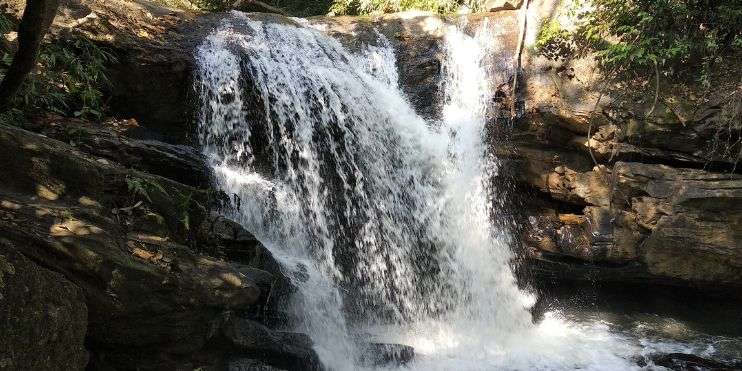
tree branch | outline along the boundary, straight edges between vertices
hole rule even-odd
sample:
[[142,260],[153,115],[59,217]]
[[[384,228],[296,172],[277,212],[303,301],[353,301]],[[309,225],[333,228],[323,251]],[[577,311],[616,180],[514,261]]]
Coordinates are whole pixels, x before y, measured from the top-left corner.
[[27,75],[32,71],[35,66],[41,42],[52,22],[59,4],[58,0],[28,0],[18,30],[18,49],[10,66],[0,86],[0,112],[5,111],[13,97],[20,88]]
[[660,74],[657,62],[658,61],[654,60],[655,73],[656,81],[655,94],[653,103],[650,109],[646,115],[645,114],[645,118],[649,118],[653,113],[655,109],[658,102],[659,93],[660,85]]
[[523,7],[523,22],[520,31],[516,53],[516,63],[515,74],[511,94],[511,113],[510,111],[512,121],[517,116],[517,101],[518,103],[517,94],[518,82],[522,67],[521,68],[522,52],[527,28],[527,24],[529,0],[525,0]]

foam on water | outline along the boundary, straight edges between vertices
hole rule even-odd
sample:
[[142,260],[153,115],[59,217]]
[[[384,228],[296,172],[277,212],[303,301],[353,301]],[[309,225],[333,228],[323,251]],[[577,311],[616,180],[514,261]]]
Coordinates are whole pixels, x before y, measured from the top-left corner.
[[499,191],[488,186],[499,165],[482,140],[493,89],[509,75],[510,60],[499,51],[486,21],[472,37],[454,26],[445,26],[444,107],[439,121],[427,121],[416,114],[399,88],[393,49],[381,34],[360,53],[352,53],[321,31],[296,24],[263,22],[235,12],[198,47],[199,87],[203,103],[199,124],[201,143],[216,175],[218,186],[241,201],[232,216],[252,232],[274,253],[299,289],[293,310],[301,319],[298,330],[308,332],[323,363],[333,370],[357,370],[357,340],[368,337],[415,346],[418,356],[410,369],[429,370],[484,370],[583,369],[610,370],[638,368],[630,358],[650,346],[612,332],[607,324],[599,322],[580,324],[564,320],[558,313],[549,313],[535,326],[528,310],[534,299],[517,288],[509,265],[512,258],[510,234],[492,221]]

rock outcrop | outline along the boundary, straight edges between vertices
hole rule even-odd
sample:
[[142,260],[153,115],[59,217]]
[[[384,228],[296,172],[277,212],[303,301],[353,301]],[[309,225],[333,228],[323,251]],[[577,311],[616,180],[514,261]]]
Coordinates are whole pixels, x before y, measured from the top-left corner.
[[[268,304],[268,293],[279,281],[289,288],[289,282],[269,252],[241,226],[210,211],[220,207],[221,201],[190,169],[195,166],[203,176],[206,167],[197,155],[182,156],[192,150],[163,143],[126,139],[114,130],[90,127],[81,122],[46,121],[28,126],[47,135],[0,125],[0,140],[3,181],[0,187],[0,256],[3,332],[10,337],[0,350],[0,363],[9,369],[21,365],[35,365],[32,369],[83,369],[90,353],[90,369],[132,369],[155,370],[224,366],[233,357],[249,358],[291,370],[308,369],[298,361],[286,366],[281,360],[293,353],[279,348],[269,356],[241,347],[220,347],[234,320],[262,321],[275,306],[281,294],[277,290]],[[263,333],[242,334],[241,342],[261,340],[274,331],[262,325]],[[304,342],[302,356],[311,364],[318,364],[310,345]],[[184,184],[172,179],[190,181],[194,186]],[[172,180],[155,174],[160,170]]]
[[[707,91],[694,82],[661,81],[659,86],[640,86],[641,82],[606,80],[590,57],[549,59],[527,50],[524,56],[524,86],[520,98],[525,102],[525,112],[495,145],[513,182],[517,203],[516,225],[520,225],[524,273],[548,278],[669,285],[718,289],[742,286],[742,234],[737,226],[742,220],[742,178],[737,167],[742,131],[739,108],[742,95],[737,78],[728,74],[739,66],[719,65],[720,84]],[[549,8],[537,3],[536,11],[548,14]]]

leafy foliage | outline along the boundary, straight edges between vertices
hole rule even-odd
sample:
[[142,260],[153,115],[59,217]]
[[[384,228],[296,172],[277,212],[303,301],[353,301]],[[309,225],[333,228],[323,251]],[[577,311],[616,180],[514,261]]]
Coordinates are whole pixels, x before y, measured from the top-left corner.
[[482,2],[481,0],[335,0],[330,10],[332,13],[340,15],[359,15],[375,13],[388,13],[415,9],[420,10],[432,11],[442,13],[448,13],[456,11],[459,7],[465,5],[475,10],[479,8]]
[[200,9],[210,11],[218,11],[227,9],[235,0],[190,0],[191,4]]
[[[158,205],[170,204],[174,209],[173,211],[179,222],[186,231],[190,230],[191,226],[192,212],[196,211],[200,214],[207,214],[207,208],[198,201],[193,193],[185,191],[183,193],[175,188],[170,188],[170,193],[160,184],[155,181],[144,178],[132,176],[126,176],[126,182],[129,193],[137,199],[141,201],[145,201],[150,205]],[[211,199],[210,193],[207,198]]]
[[[108,82],[105,70],[106,64],[116,61],[114,55],[85,38],[75,37],[70,39],[46,43],[43,47],[38,57],[36,70],[29,75],[19,93],[14,99],[13,106],[16,110],[29,112],[41,109],[67,115],[98,118],[102,116],[104,105],[102,90]],[[0,75],[3,75],[12,62],[12,54],[5,52],[0,63]]]
[[[536,47],[540,51],[551,52],[556,45],[584,51],[595,52],[602,67],[613,70],[623,70],[644,71],[649,74],[655,73],[655,67],[670,77],[686,74],[694,76],[706,85],[710,84],[709,74],[712,66],[719,62],[723,55],[730,55],[742,51],[741,19],[742,15],[742,2],[735,0],[722,0],[713,2],[697,0],[594,0],[589,4],[576,0],[574,9],[586,9],[577,14],[577,28],[569,33],[550,23],[542,26]],[[687,73],[700,70],[699,74]]]
[[154,202],[153,201],[152,197],[157,194],[165,197],[169,196],[166,190],[159,184],[155,182],[142,178],[137,177],[127,176],[126,178],[126,182],[129,192],[146,200],[150,203]]
[[555,59],[566,58],[572,55],[574,47],[571,33],[562,27],[560,23],[556,20],[545,19],[540,26],[534,46],[539,53],[550,59]]
[[[18,95],[14,98],[12,110],[16,115],[21,112],[32,112],[40,109],[66,115],[101,118],[104,107],[103,94],[101,90],[108,82],[105,72],[105,65],[115,60],[113,55],[84,38],[77,38],[72,40],[52,43],[45,45],[39,56],[37,69],[27,78]],[[12,56],[6,52],[0,62],[0,77],[5,72],[12,62]]]
[[[282,10],[291,15],[303,17],[328,14],[343,15],[365,15],[373,13],[388,13],[414,9],[446,13],[454,12],[463,4],[476,11],[484,0],[262,0],[263,3]],[[195,8],[208,11],[221,11],[229,9],[235,2],[234,0],[158,0],[166,5],[182,8]]]
[[4,14],[4,9],[0,9],[3,13],[0,13],[0,34],[4,34],[13,30],[14,29],[14,25],[12,21],[9,17]]

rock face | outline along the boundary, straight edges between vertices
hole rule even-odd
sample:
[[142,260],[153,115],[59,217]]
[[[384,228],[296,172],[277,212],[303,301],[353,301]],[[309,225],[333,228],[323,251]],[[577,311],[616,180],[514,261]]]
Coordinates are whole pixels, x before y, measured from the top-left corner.
[[[20,364],[37,366],[32,369],[83,369],[89,358],[82,341],[90,353],[90,369],[129,369],[158,370],[222,366],[229,358],[245,356],[250,352],[241,347],[221,348],[213,345],[222,343],[222,329],[232,323],[226,319],[247,317],[262,320],[263,314],[273,309],[266,300],[276,281],[289,283],[268,251],[240,225],[208,211],[222,204],[214,192],[134,169],[161,170],[170,177],[183,180],[190,167],[204,166],[197,156],[166,155],[179,152],[168,144],[127,139],[112,130],[79,126],[79,122],[64,123],[64,127],[82,132],[85,139],[70,140],[69,131],[59,132],[52,123],[29,125],[49,136],[0,125],[0,160],[5,164],[0,189],[0,282],[2,330],[14,341],[2,342],[0,364],[10,370]],[[249,354],[252,358],[273,364],[293,353],[279,349],[268,358],[262,354]],[[137,150],[151,151],[139,161],[127,162]],[[49,137],[53,136],[74,143],[76,147]],[[312,357],[311,347],[305,344],[306,357]],[[244,251],[237,257],[229,248]],[[179,167],[183,173],[170,172]]]
[[242,319],[231,319],[224,327],[224,336],[232,347],[238,348],[242,353],[265,360],[270,364],[285,370],[309,371],[321,370],[322,368],[317,355],[312,348],[312,341],[305,334],[274,331],[254,321]]
[[[742,178],[736,165],[741,144],[734,141],[742,132],[738,109],[742,93],[733,78],[706,93],[692,83],[662,81],[657,101],[653,104],[655,92],[633,86],[630,80],[604,82],[594,62],[589,58],[552,60],[526,52],[524,59],[525,76],[522,97],[526,106],[525,114],[502,136],[506,138],[493,144],[505,164],[505,172],[512,179],[517,206],[515,225],[520,225],[524,273],[546,278],[655,284],[710,288],[736,288],[742,286],[742,234],[738,227],[742,210]],[[736,70],[736,66],[723,66],[721,73]]]
[[[497,24],[497,32],[493,33],[494,42],[503,50],[503,60],[510,58],[510,51],[516,49],[518,34],[506,31],[517,29],[518,21],[518,12],[510,10],[464,16],[445,16],[426,14],[415,16],[394,14],[377,16],[370,21],[353,17],[317,17],[309,20],[314,27],[321,29],[342,42],[347,48],[354,50],[367,45],[378,45],[378,34],[383,35],[390,46],[394,48],[400,87],[418,114],[428,119],[435,119],[440,114],[443,96],[439,93],[443,80],[442,69],[444,64],[445,34],[447,25],[457,24],[472,34],[485,19],[492,24]],[[279,17],[273,17],[275,22]]]

